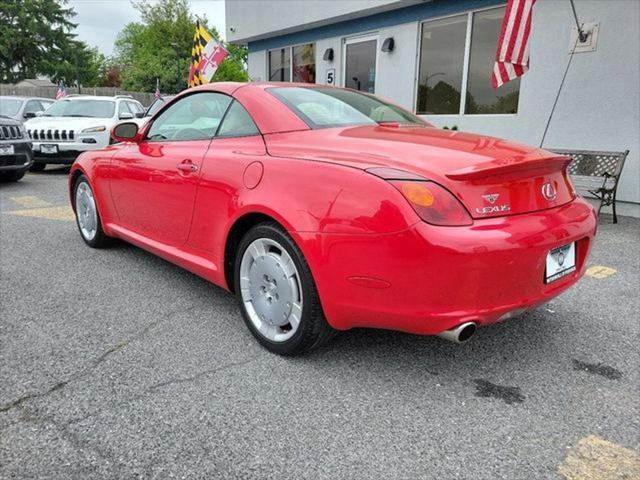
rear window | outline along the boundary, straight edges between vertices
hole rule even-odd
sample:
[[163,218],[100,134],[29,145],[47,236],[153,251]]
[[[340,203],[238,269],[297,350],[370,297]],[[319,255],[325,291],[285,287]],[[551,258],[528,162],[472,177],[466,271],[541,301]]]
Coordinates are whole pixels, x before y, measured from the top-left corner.
[[358,125],[389,123],[397,123],[427,125],[422,119],[394,105],[385,102],[372,96],[352,91],[332,88],[304,87],[275,87],[268,90],[286,105],[312,128],[322,128]]
[[0,99],[0,115],[9,116],[16,116],[22,104],[22,100],[6,98],[5,96]]

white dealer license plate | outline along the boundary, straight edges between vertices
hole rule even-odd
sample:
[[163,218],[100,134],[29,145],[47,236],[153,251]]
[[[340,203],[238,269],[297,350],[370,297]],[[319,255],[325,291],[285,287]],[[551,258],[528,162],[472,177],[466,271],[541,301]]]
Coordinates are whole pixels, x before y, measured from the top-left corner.
[[547,254],[545,276],[545,283],[550,283],[563,277],[575,271],[576,267],[575,242],[556,248],[552,250]]
[[53,144],[41,144],[40,149],[41,153],[46,154],[57,154],[58,152],[58,146]]
[[0,145],[0,155],[12,155],[15,153],[13,145]]

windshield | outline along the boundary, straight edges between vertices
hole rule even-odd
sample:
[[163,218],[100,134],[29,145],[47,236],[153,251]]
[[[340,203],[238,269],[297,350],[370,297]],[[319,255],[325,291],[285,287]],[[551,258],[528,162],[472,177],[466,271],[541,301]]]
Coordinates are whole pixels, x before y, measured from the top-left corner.
[[154,115],[164,104],[173,98],[173,96],[169,96],[171,97],[165,97],[156,99],[149,107],[145,115],[145,117],[149,117]]
[[22,104],[22,100],[2,97],[0,99],[0,115],[9,116],[13,116],[17,115]]
[[84,99],[82,100],[62,100],[58,101],[49,107],[43,115],[47,117],[80,117],[103,118],[111,118],[114,114],[115,102],[106,100],[98,100]]
[[355,125],[394,123],[413,124],[427,126],[428,124],[418,117],[396,106],[385,102],[375,97],[352,91],[333,88],[301,87],[276,87],[268,90],[272,93],[291,109],[312,128],[322,128]]

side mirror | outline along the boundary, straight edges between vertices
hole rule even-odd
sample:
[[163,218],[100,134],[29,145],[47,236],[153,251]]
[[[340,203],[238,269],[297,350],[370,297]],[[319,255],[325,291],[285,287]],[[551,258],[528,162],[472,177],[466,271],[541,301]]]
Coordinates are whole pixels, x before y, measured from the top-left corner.
[[138,125],[133,122],[124,122],[116,125],[113,128],[110,136],[114,143],[127,142],[138,142]]
[[122,120],[126,120],[133,119],[134,117],[132,113],[128,112],[124,112],[119,115],[119,119]]
[[24,118],[28,119],[35,118],[37,113],[38,112],[29,111],[31,112],[25,112],[23,116]]
[[44,111],[39,111],[35,113],[35,116],[38,117],[42,117],[44,115]]
[[135,117],[138,118],[144,118],[145,114],[145,112],[143,111],[139,112],[136,112]]

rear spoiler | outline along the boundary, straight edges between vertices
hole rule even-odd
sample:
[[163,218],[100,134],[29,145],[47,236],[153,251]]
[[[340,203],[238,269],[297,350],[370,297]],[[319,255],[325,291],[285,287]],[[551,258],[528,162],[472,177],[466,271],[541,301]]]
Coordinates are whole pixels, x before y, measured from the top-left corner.
[[499,159],[460,169],[445,174],[448,179],[455,180],[474,180],[483,178],[533,170],[557,171],[566,168],[573,158],[567,156],[557,156],[553,156],[531,159],[521,158]]

